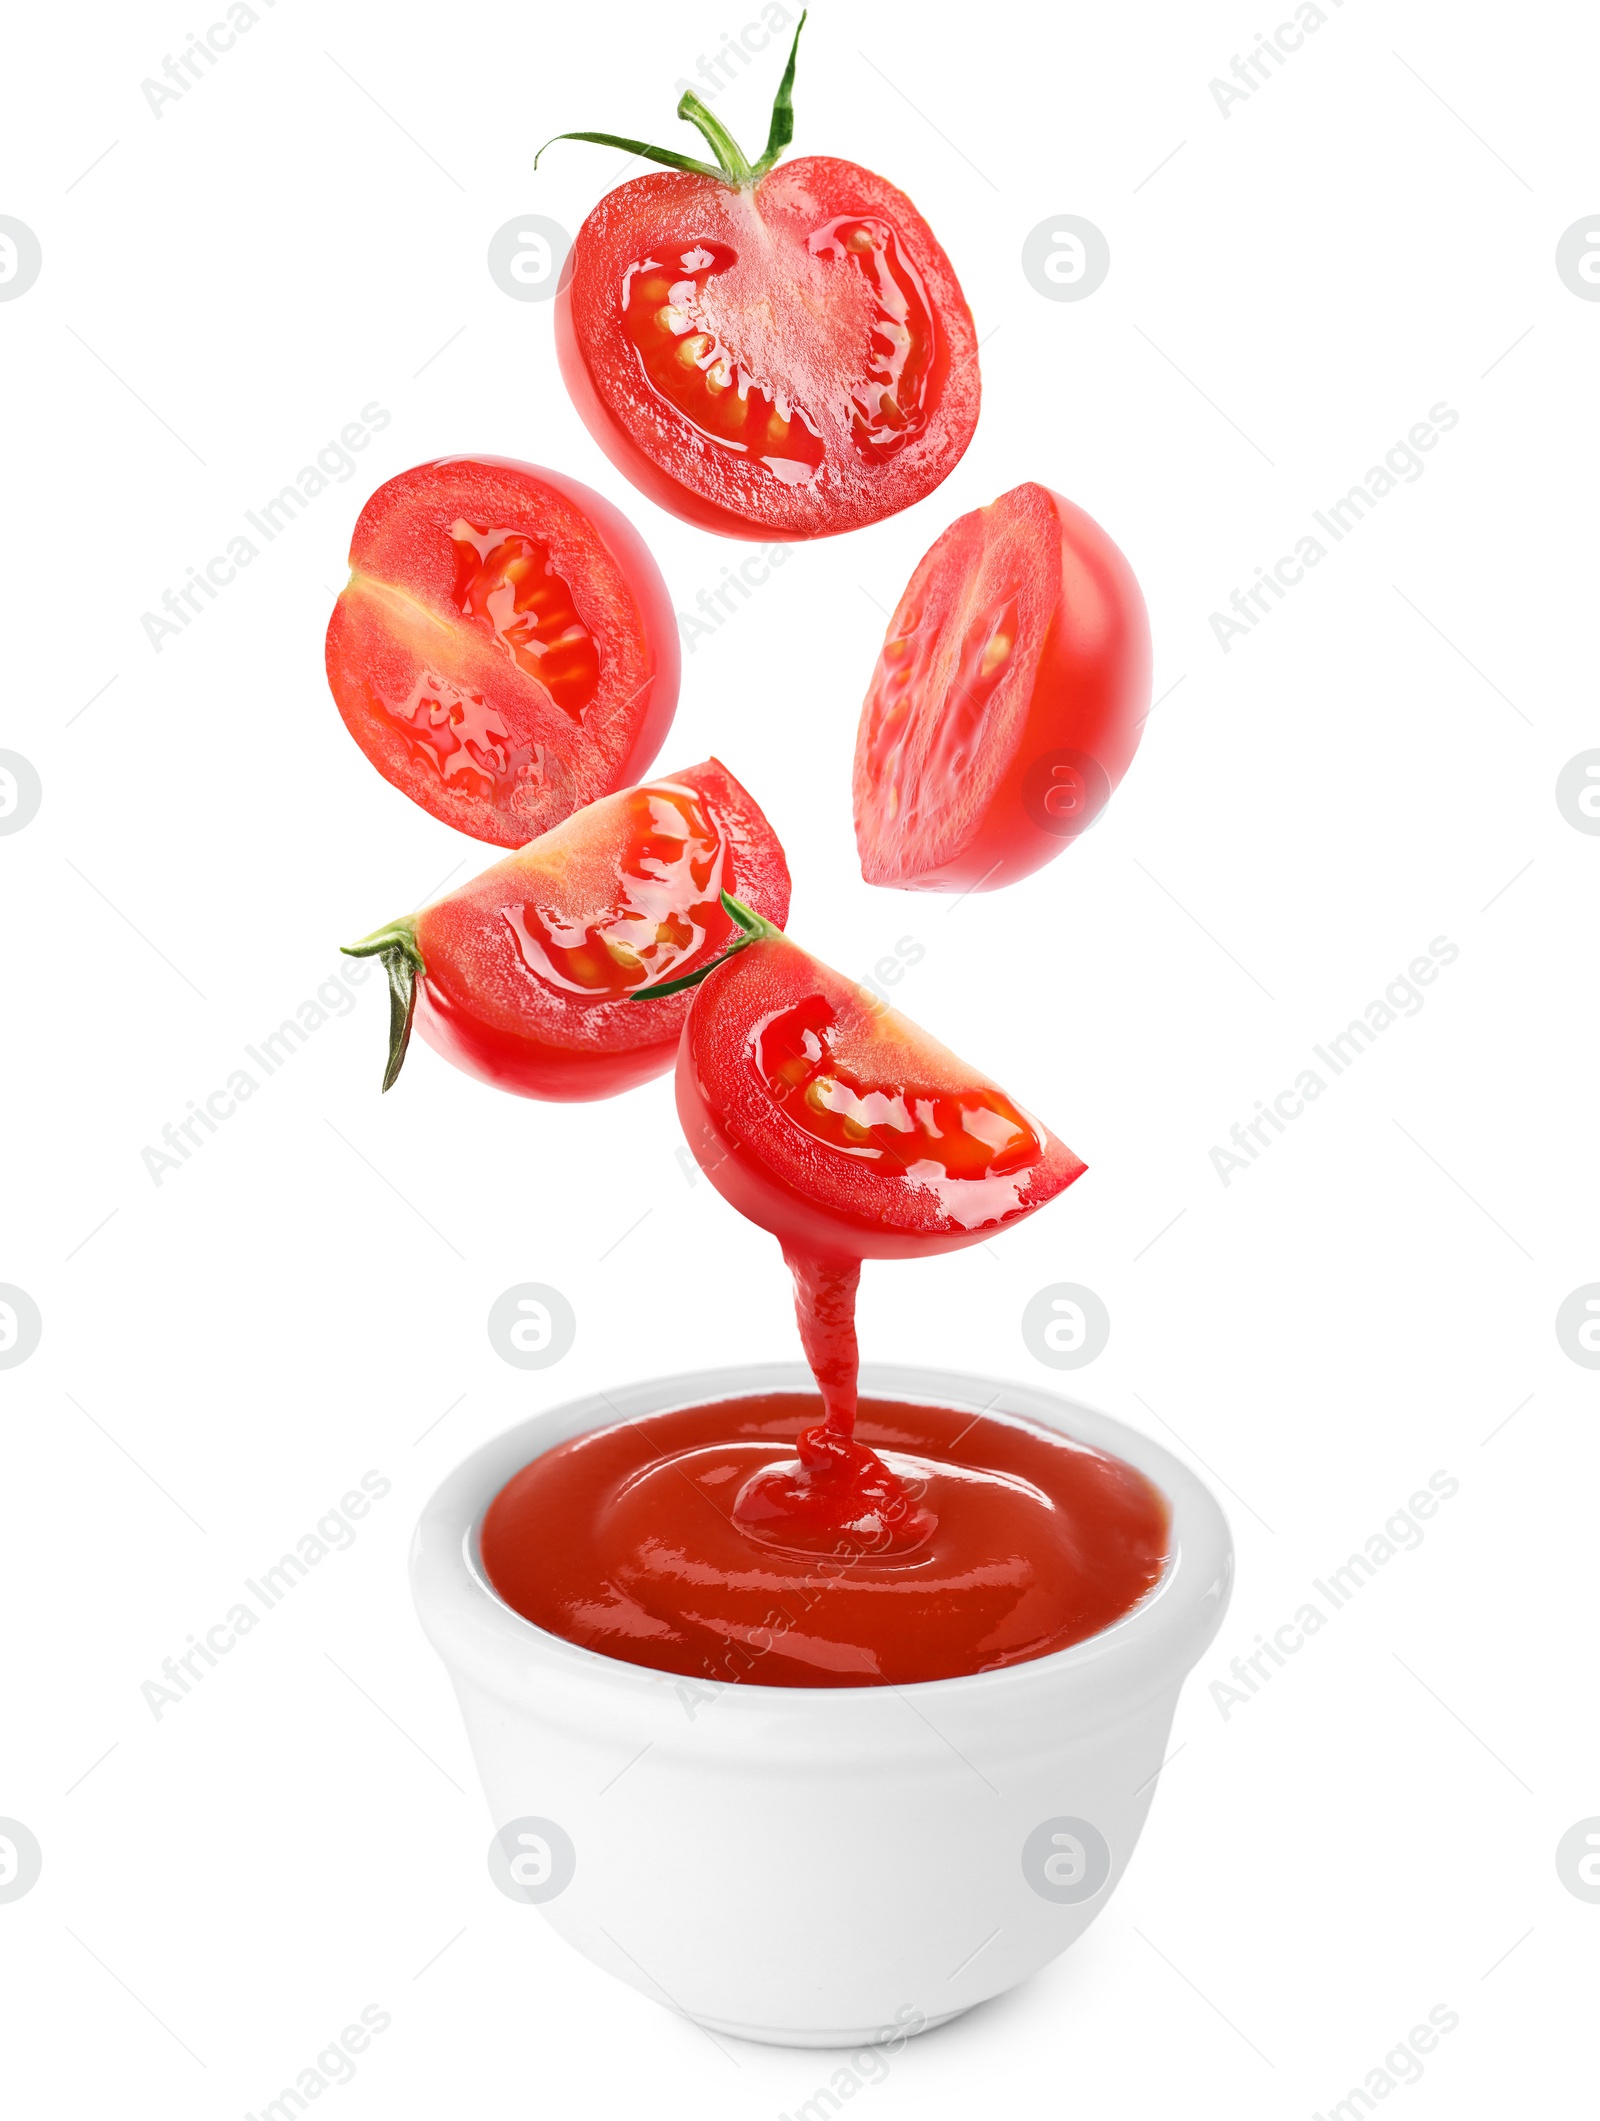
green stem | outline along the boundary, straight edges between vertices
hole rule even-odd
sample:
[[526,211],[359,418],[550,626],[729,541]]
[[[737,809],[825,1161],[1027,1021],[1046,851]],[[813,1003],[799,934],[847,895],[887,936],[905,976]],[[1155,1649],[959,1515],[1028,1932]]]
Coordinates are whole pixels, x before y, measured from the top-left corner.
[[677,170],[718,179],[737,189],[747,188],[766,175],[792,141],[794,131],[793,90],[799,38],[807,17],[803,10],[789,53],[786,68],[774,99],[766,151],[752,166],[729,131],[693,91],[685,91],[677,107],[677,117],[696,126],[716,156],[715,165],[628,137],[593,131],[566,132],[545,143],[534,157],[534,167],[553,140],[577,140],[612,147]]
[[408,1049],[415,1009],[417,975],[426,973],[424,961],[415,939],[415,918],[407,915],[350,946],[341,946],[341,953],[355,957],[380,957],[387,975],[390,999],[389,1051],[381,1089],[386,1093],[398,1077]]
[[792,94],[796,68],[799,37],[807,16],[803,10],[789,53],[785,71],[774,100],[766,150],[754,168],[756,177],[764,176],[776,163],[792,141],[794,130],[794,116]]
[[697,986],[715,969],[754,941],[782,934],[782,930],[724,890],[721,894],[721,904],[740,932],[731,939],[720,953],[687,975],[635,990],[629,997],[633,1002],[669,996]]
[[753,172],[741,149],[729,131],[693,91],[685,91],[676,109],[679,119],[692,123],[701,133],[713,150],[725,181],[737,187],[753,182]]

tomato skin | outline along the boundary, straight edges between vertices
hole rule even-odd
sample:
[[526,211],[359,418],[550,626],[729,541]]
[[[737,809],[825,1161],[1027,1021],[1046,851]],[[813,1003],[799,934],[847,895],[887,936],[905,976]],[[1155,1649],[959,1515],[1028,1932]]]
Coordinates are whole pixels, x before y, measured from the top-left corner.
[[[575,817],[416,916],[414,935],[424,965],[416,980],[415,1030],[447,1060],[491,1086],[540,1100],[566,1102],[608,1097],[666,1072],[672,1064],[692,992],[637,1002],[621,997],[571,1003],[527,972],[506,926],[505,912],[532,897],[559,895],[565,879],[569,903],[581,903],[616,844],[616,813],[635,791],[622,791]],[[728,888],[776,921],[787,916],[791,880],[781,846],[756,802],[720,763],[713,759],[645,785],[689,789],[718,827],[727,853]],[[724,918],[714,946],[733,925]]]
[[675,1088],[680,1121],[698,1164],[726,1200],[745,1217],[778,1237],[786,1252],[828,1262],[910,1258],[978,1243],[1044,1205],[1084,1172],[1086,1165],[1047,1128],[1032,1120],[1043,1153],[994,1217],[958,1228],[923,1185],[865,1169],[859,1162],[787,1133],[791,1123],[768,1100],[746,1058],[751,1028],[809,991],[820,991],[846,1013],[871,1019],[889,1072],[907,1053],[906,1034],[915,1036],[917,1062],[929,1055],[948,1081],[988,1088],[987,1079],[780,935],[755,941],[719,966],[699,987],[678,1048]]
[[[442,457],[399,474],[368,498],[351,536],[351,581],[335,605],[326,635],[325,660],[330,689],[349,733],[384,777],[435,817],[491,844],[518,848],[588,803],[643,777],[671,726],[680,687],[680,651],[676,613],[654,557],[624,514],[595,490],[559,472],[501,456]],[[557,713],[489,636],[464,622],[447,594],[453,563],[447,525],[457,515],[528,534],[545,547],[594,635],[601,664],[592,731]],[[422,610],[447,678],[454,667],[513,719],[518,734],[533,733],[551,747],[555,780],[532,804],[454,786],[419,757],[385,703],[423,662],[414,646],[393,638],[385,599],[362,587],[369,582]]]
[[536,1036],[517,1038],[486,1024],[441,982],[424,976],[418,979],[414,1029],[434,1050],[465,1073],[499,1090],[546,1102],[586,1102],[610,1097],[664,1073],[670,1065],[678,1042],[676,1033],[629,1051],[613,1053],[569,1050]]
[[[1051,815],[1074,770],[1063,766],[1064,781],[1040,783],[1051,753],[1076,753],[1100,770],[1087,823],[1092,823],[1131,763],[1149,710],[1152,645],[1145,602],[1129,562],[1105,531],[1084,511],[1052,489],[1032,484],[1000,498],[994,511],[1025,499],[1035,514],[1047,510],[1051,536],[1036,565],[1048,573],[1056,599],[1037,657],[1024,713],[1010,740],[1010,756],[991,793],[955,850],[931,864],[917,863],[898,842],[866,760],[867,714],[863,713],[853,777],[857,833],[865,881],[910,889],[955,892],[999,889],[1039,869],[1069,846],[1077,830],[1051,831],[1040,819]],[[919,566],[900,604],[905,607],[940,548],[936,545]],[[978,520],[975,516],[950,527],[946,539]]]
[[[912,202],[888,181],[849,161],[814,156],[781,163],[746,190],[709,177],[665,171],[631,180],[604,197],[583,224],[564,268],[553,309],[558,361],[576,410],[616,468],[659,506],[707,531],[761,542],[835,535],[884,518],[924,497],[952,471],[972,438],[980,403],[976,332],[954,268]],[[622,323],[619,293],[629,269],[641,259],[697,239],[722,240],[771,264],[771,300],[791,313],[790,343],[809,327],[819,341],[830,336],[825,299],[807,312],[782,275],[808,273],[805,233],[850,216],[871,217],[892,226],[926,294],[937,340],[932,415],[923,430],[885,462],[864,465],[830,427],[828,453],[815,484],[787,485],[728,455],[650,388]],[[831,372],[822,358],[797,393],[801,402],[844,391],[843,351],[835,346]]]

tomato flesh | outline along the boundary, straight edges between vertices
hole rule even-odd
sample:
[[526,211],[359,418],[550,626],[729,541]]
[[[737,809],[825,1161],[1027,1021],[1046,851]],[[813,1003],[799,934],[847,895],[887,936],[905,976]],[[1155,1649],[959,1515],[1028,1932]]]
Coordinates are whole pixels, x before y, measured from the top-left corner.
[[664,783],[632,790],[616,798],[625,818],[612,901],[598,913],[587,907],[578,917],[565,919],[552,894],[531,896],[503,912],[529,970],[551,987],[580,997],[622,999],[645,985],[679,976],[727,942],[734,927],[719,898],[729,869],[727,846],[693,785]]
[[600,685],[599,653],[594,637],[579,617],[571,589],[557,571],[547,548],[523,533],[506,527],[491,529],[458,518],[449,531],[456,554],[455,600],[464,617],[489,628],[518,666],[539,679],[558,706],[580,724]]
[[857,445],[864,455],[882,462],[926,427],[936,345],[935,326],[922,283],[892,224],[880,218],[844,216],[813,233],[807,246],[814,257],[845,259],[864,276],[873,292],[872,347],[864,372],[850,383],[851,425]]
[[585,421],[617,466],[663,507],[726,535],[760,538],[830,535],[888,515],[920,498],[952,470],[971,437],[979,402],[975,333],[952,266],[910,201],[883,180],[849,162],[815,158],[781,165],[747,189],[687,173],[644,176],[611,192],[581,229],[555,308],[562,374]]
[[346,726],[380,773],[434,815],[494,845],[519,846],[644,772],[662,740],[676,706],[679,666],[676,620],[658,569],[627,520],[596,493],[556,473],[504,460],[457,458],[416,467],[380,487],[364,507],[351,543],[351,576],[329,623],[326,652],[329,683]]
[[830,1148],[902,1171],[907,1177],[938,1176],[950,1179],[982,1179],[1021,1168],[1039,1159],[1043,1146],[1031,1125],[1000,1091],[980,1087],[958,1093],[923,1095],[897,1081],[869,1087],[832,1056],[831,1035],[838,1011],[819,993],[765,1021],[751,1035],[747,1051],[759,1078],[787,1121]]
[[650,385],[709,441],[763,462],[780,478],[798,482],[812,476],[823,461],[823,446],[804,409],[789,402],[782,385],[754,375],[737,350],[727,347],[703,297],[710,277],[735,265],[737,256],[726,246],[694,241],[676,257],[681,276],[673,280],[654,256],[629,269],[625,282],[625,326]]
[[1036,1210],[1083,1173],[1082,1160],[996,1086],[893,1010],[780,935],[754,941],[717,967],[703,983],[684,1029],[677,1067],[677,1101],[687,1137],[708,1178],[738,1210],[776,1235],[789,1254],[849,1263],[872,1257],[904,1257],[974,1243]]
[[[653,256],[630,268],[625,280],[624,323],[650,384],[710,441],[759,461],[784,483],[802,484],[820,471],[826,452],[818,415],[788,395],[784,382],[759,376],[724,332],[737,333],[737,320],[720,319],[709,283],[737,264],[737,254],[727,245],[695,239],[664,263]],[[868,460],[884,461],[927,425],[936,331],[919,276],[903,252],[893,225],[880,218],[842,217],[812,232],[806,247],[813,258],[846,261],[872,288],[873,311],[858,373],[844,380],[850,430],[857,448]]]
[[1127,561],[1102,529],[1064,497],[1030,483],[952,524],[919,564],[891,620],[861,714],[853,775],[855,822],[863,876],[870,883],[953,891],[1000,888],[1056,856],[1097,817],[1132,759],[1150,702],[1150,639],[1143,598]]
[[733,930],[719,895],[724,888],[775,920],[786,917],[791,885],[781,846],[757,804],[717,760],[709,760],[678,774],[603,798],[417,916],[413,936],[424,966],[417,978],[415,1028],[426,1041],[467,1072],[502,1089],[537,1098],[567,1100],[606,1096],[665,1072],[673,1058],[691,994],[632,1001],[635,989],[681,974],[718,955]]

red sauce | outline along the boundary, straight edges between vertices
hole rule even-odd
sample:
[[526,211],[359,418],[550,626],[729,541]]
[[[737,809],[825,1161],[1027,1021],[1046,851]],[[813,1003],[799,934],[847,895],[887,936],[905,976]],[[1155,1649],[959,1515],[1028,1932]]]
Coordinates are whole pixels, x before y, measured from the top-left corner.
[[924,1546],[938,1526],[937,1507],[911,1486],[856,1433],[858,1353],[854,1312],[862,1262],[852,1259],[825,1259],[786,1249],[784,1255],[794,1281],[797,1322],[804,1352],[822,1395],[822,1421],[803,1426],[795,1440],[795,1455],[753,1469],[732,1501],[732,1522],[747,1538],[793,1550],[829,1553],[841,1538],[867,1542],[878,1555],[907,1552]]
[[[901,1085],[862,1082],[834,1059],[829,1038],[833,1009],[821,995],[758,1023],[748,1040],[748,1060],[786,1121],[836,1153],[886,1165],[921,1182],[938,1176],[949,1199],[1029,1167],[1043,1152],[1033,1128],[1002,1093],[988,1086],[957,1094],[907,1092]],[[842,1225],[840,1254],[822,1257],[798,1240],[781,1239],[795,1288],[797,1322],[804,1351],[823,1398],[824,1420],[800,1432],[795,1458],[754,1474],[735,1499],[734,1522],[750,1536],[814,1547],[871,1520],[876,1534],[894,1551],[923,1545],[937,1524],[937,1505],[908,1496],[894,1472],[854,1433],[858,1355],[854,1319],[861,1260],[849,1251],[849,1230]]]
[[[1169,1516],[1161,1494],[1131,1466],[1053,1432],[997,1415],[868,1398],[854,1416],[854,1360],[848,1382],[853,1428],[839,1428],[842,1406],[795,1392],[731,1399],[612,1425],[552,1448],[518,1473],[492,1501],[481,1532],[482,1560],[494,1589],[521,1615],[562,1638],[625,1661],[699,1680],[789,1686],[904,1684],[990,1670],[1053,1653],[1102,1630],[1130,1610],[1158,1582],[1167,1556]],[[762,1511],[747,1498],[770,1498],[774,1479],[807,1487],[808,1453],[832,1457],[823,1482],[836,1508]],[[847,1517],[845,1493],[862,1505]]]

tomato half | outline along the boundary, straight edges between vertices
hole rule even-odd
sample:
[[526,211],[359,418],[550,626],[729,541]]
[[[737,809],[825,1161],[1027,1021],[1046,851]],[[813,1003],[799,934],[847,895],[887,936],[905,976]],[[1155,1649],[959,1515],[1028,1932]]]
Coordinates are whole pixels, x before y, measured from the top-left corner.
[[325,642],[328,682],[348,730],[382,775],[436,817],[494,845],[517,847],[647,771],[671,723],[679,690],[679,637],[669,595],[650,553],[625,517],[600,495],[559,473],[504,459],[459,457],[422,464],[385,483],[364,506],[353,533],[350,580],[335,606]]
[[833,535],[883,518],[922,498],[949,474],[969,443],[978,415],[980,391],[974,323],[949,259],[906,195],[852,161],[813,157],[774,167],[792,135],[792,49],[765,155],[752,166],[714,115],[690,92],[677,108],[712,144],[715,166],[618,136],[581,132],[560,137],[600,141],[667,164],[673,174],[641,176],[610,192],[579,229],[554,305],[561,372],[578,411],[614,464],[657,504],[710,531],[763,540]]
[[734,891],[777,921],[787,916],[791,881],[781,845],[758,805],[718,760],[713,759],[590,805],[457,891],[351,947],[348,954],[382,957],[391,986],[391,1049],[384,1089],[398,1076],[413,1021],[425,1040],[464,1071],[500,1088],[539,1099],[566,1101],[606,1097],[667,1071],[690,1003],[684,994],[634,1002],[635,990],[706,965],[736,932],[720,894]]
[[763,922],[700,983],[680,1043],[675,1080],[679,1115],[696,1159],[719,1192],[745,1216],[779,1237],[787,1254],[828,1260],[907,1257],[974,1244],[1036,1211],[1083,1173],[1084,1162],[997,1086],[915,1025]]
[[1145,604],[1128,561],[1097,523],[1061,495],[1030,482],[952,524],[919,563],[892,618],[859,722],[853,777],[856,834],[863,878],[870,883],[949,892],[999,888],[1042,866],[1096,819],[1132,760],[1150,703],[1151,648]]

